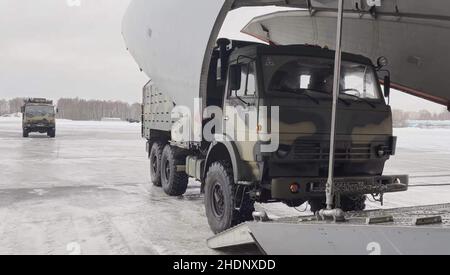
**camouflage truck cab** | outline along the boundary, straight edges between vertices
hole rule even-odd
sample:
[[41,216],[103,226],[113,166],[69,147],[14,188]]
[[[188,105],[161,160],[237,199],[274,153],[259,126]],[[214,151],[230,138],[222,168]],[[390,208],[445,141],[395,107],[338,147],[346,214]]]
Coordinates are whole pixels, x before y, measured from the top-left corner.
[[22,107],[22,121],[23,137],[28,137],[31,132],[47,133],[47,136],[54,138],[56,134],[56,125],[55,120],[56,110],[53,101],[45,99],[37,98],[33,98],[25,101]]
[[[230,67],[234,64],[242,68],[241,89],[236,91],[229,89],[225,92],[225,105],[244,105],[248,103],[263,106],[279,106],[279,129],[271,134],[279,135],[279,148],[273,153],[260,153],[257,144],[247,156],[244,152],[249,143],[235,142],[244,163],[251,167],[256,165],[260,169],[250,169],[256,173],[244,181],[258,182],[259,188],[255,193],[258,201],[267,202],[275,200],[281,201],[291,206],[299,206],[308,200],[314,212],[324,206],[324,192],[327,179],[331,122],[331,106],[334,72],[334,51],[320,47],[304,45],[280,46],[252,45],[232,51],[230,58]],[[386,104],[378,79],[377,68],[367,57],[348,53],[342,53],[341,85],[338,104],[335,158],[335,175],[338,193],[342,194],[341,207],[346,210],[364,210],[365,195],[389,192],[406,191],[406,185],[398,186],[393,181],[407,183],[405,176],[384,177],[383,172],[386,161],[395,154],[396,138],[393,134],[391,107]],[[249,78],[244,69],[250,66],[254,66],[253,75]],[[249,91],[250,85],[253,92],[250,96],[238,93],[244,90]],[[255,82],[249,85],[249,79]]]

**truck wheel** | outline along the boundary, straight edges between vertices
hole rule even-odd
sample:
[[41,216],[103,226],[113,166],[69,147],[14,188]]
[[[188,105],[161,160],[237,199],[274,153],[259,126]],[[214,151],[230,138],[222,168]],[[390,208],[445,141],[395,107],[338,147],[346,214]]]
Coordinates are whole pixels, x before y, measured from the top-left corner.
[[365,210],[366,206],[365,201],[366,203],[367,196],[365,195],[358,195],[356,196],[342,196],[341,201],[341,209],[346,212],[351,211],[361,211]]
[[152,182],[154,186],[161,187],[161,161],[164,145],[160,142],[154,142],[151,149],[149,157],[150,161],[150,168],[151,182]]
[[169,145],[166,145],[163,151],[161,161],[161,181],[163,189],[167,195],[172,196],[179,196],[183,195],[186,191],[188,183],[188,175],[184,172],[177,172],[177,165],[184,165],[185,160],[183,155],[180,150],[176,148]]
[[49,130],[47,132],[47,136],[51,138],[54,138],[56,135],[56,130],[54,129]]
[[305,202],[305,200],[294,200],[292,201],[284,201],[283,203],[289,207],[293,207],[293,208],[302,206]]
[[252,220],[252,214],[254,211],[254,201],[245,193],[240,209],[236,208],[236,200],[235,196],[236,192],[236,186],[234,183],[233,171],[230,163],[222,161],[212,164],[208,171],[205,182],[205,206],[206,214],[210,228],[216,234],[224,231],[245,221]]
[[23,137],[25,138],[29,137],[29,133],[25,128],[23,131]]
[[308,202],[310,206],[310,211],[314,213],[315,213],[325,208],[326,208],[326,202],[325,198],[313,198],[315,199],[310,199]]

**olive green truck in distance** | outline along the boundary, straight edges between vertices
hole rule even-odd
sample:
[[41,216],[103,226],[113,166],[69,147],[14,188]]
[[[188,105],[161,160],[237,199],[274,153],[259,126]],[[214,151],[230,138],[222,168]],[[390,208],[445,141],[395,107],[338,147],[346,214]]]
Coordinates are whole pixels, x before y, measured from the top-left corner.
[[[231,129],[247,136],[254,135],[261,137],[263,133],[277,136],[279,145],[274,151],[265,152],[261,149],[268,141],[262,138],[254,141],[225,138],[234,133],[215,131],[216,139],[187,142],[178,142],[174,140],[172,129],[176,122],[172,115],[176,102],[186,95],[182,93],[177,94],[178,98],[169,98],[164,92],[157,89],[151,80],[143,89],[143,121],[142,134],[148,141],[147,145],[150,161],[151,178],[155,186],[162,186],[167,195],[176,196],[184,194],[190,177],[200,181],[205,198],[206,215],[212,231],[216,233],[222,232],[242,222],[253,219],[254,203],[282,202],[292,207],[298,207],[308,201],[313,212],[325,208],[325,194],[329,161],[332,96],[335,52],[326,48],[304,45],[278,46],[221,39],[213,51],[209,69],[205,108],[216,106],[226,114],[218,119],[224,123],[236,119],[224,111],[228,108],[238,109],[237,119],[244,117],[249,110],[257,110],[257,128],[244,121],[244,127]],[[343,57],[340,93],[338,102],[335,159],[335,205],[346,211],[364,211],[366,195],[371,195],[382,202],[383,193],[406,191],[408,187],[407,175],[383,176],[384,164],[396,151],[396,139],[393,135],[392,113],[383,96],[389,95],[389,77],[385,78],[385,91],[384,95],[378,80],[382,78],[383,58],[376,67],[369,58],[344,52]],[[279,108],[279,124],[277,128],[261,112],[262,106]],[[203,130],[210,121],[211,117],[203,117]]]
[[22,121],[23,137],[28,137],[29,133],[36,132],[43,133],[47,133],[47,136],[54,138],[56,134],[56,121],[55,123],[56,109],[54,105],[53,106],[53,101],[41,98],[33,98],[25,100],[24,104],[21,109],[22,115]]

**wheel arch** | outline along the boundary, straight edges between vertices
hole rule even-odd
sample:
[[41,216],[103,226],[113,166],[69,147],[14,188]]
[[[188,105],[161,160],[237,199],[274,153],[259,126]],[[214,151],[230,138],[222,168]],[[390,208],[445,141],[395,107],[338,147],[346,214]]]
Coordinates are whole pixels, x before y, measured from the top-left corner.
[[146,145],[147,157],[150,158],[151,149],[154,143],[157,142],[161,143],[163,146],[163,147],[169,142],[170,138],[170,133],[162,131],[156,130],[150,130],[150,135],[148,139],[147,140]]
[[202,184],[201,189],[203,193],[206,176],[208,172],[208,168],[216,161],[228,161],[232,164],[234,182],[238,182],[240,178],[241,173],[240,172],[242,168],[242,161],[240,157],[239,153],[236,147],[232,142],[226,141],[215,141],[211,143],[209,148],[205,162],[205,166],[202,177]]

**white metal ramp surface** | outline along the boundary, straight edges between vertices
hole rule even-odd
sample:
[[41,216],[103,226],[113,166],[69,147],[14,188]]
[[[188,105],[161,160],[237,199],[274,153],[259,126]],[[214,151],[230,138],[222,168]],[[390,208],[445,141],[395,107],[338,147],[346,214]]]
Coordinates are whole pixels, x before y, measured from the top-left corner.
[[450,204],[438,205],[404,208],[346,213],[346,223],[338,223],[318,221],[313,217],[292,217],[266,222],[247,222],[211,238],[207,241],[210,248],[219,249],[251,244],[257,245],[263,253],[270,255],[319,255],[323,254],[342,255],[366,255],[370,254],[383,255],[450,255]]

